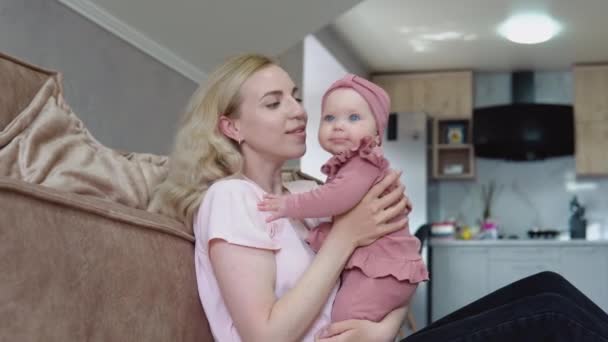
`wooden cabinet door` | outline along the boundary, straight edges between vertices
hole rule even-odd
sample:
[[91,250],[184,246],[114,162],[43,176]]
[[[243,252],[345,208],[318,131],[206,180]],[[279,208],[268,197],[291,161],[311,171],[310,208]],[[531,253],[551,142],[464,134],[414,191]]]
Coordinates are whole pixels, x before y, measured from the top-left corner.
[[608,175],[608,120],[603,121],[576,121],[575,149],[576,163],[576,171],[578,175],[600,176]]
[[470,118],[472,114],[473,90],[473,73],[469,71],[453,72],[420,73],[385,75],[374,76],[373,81],[385,89],[391,98],[391,112],[423,112],[434,118]]
[[391,111],[394,112],[409,113],[422,112],[415,109],[412,98],[413,89],[414,85],[411,79],[400,75],[381,75],[373,78],[373,81],[380,86],[387,92],[391,99]]
[[577,121],[608,121],[608,65],[598,65],[596,66],[575,66],[573,71],[574,75],[574,86],[575,92],[574,103],[575,117]]
[[424,94],[424,100],[428,113],[436,118],[472,118],[472,104],[473,98],[472,87],[473,85],[472,72],[447,72],[449,73],[429,74],[425,81],[427,89]]
[[576,169],[578,175],[608,176],[608,65],[585,65],[583,66],[575,66],[573,71],[575,92],[574,105],[576,129],[575,133]]

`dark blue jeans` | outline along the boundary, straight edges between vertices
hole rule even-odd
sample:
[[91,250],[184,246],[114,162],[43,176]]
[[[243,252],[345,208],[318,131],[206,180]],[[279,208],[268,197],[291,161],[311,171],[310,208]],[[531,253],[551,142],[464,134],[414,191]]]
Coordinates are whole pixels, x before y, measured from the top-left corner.
[[495,341],[513,342],[518,341],[542,342],[549,341],[561,342],[598,341],[608,342],[608,315],[564,278],[554,272],[543,272],[514,282],[446,316],[403,340],[405,342]]

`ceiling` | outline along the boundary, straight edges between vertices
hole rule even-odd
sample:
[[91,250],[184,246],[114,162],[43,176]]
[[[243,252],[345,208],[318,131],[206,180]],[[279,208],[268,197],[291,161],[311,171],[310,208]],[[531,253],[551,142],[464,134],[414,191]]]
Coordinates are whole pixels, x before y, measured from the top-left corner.
[[317,31],[360,2],[362,0],[309,0],[303,1],[287,0],[257,0],[253,1],[233,0],[82,0],[58,0],[179,71],[186,76],[195,80],[204,78],[206,73],[228,56],[244,52],[257,52],[276,56],[303,40],[307,34]]
[[[520,69],[549,70],[567,69],[574,63],[608,61],[608,19],[608,0],[533,0],[519,1],[497,0],[463,0],[457,1],[435,0],[366,0],[339,17],[333,24],[334,29],[347,45],[351,46],[372,71],[378,72],[447,69],[502,70],[506,71]],[[525,11],[535,11],[549,14],[564,26],[561,34],[548,42],[536,45],[521,45],[509,42],[496,33],[497,26],[510,15]]]
[[[506,71],[521,69],[548,70],[563,70],[578,62],[608,62],[608,19],[608,0],[462,0],[458,1],[436,0],[309,0],[305,1],[265,0],[246,1],[231,0],[58,0],[77,11],[195,81],[204,79],[207,72],[228,56],[253,51],[276,56],[298,43],[308,34],[316,32],[327,24],[354,51],[355,59],[361,60],[373,72],[384,72],[418,70],[459,69]],[[497,26],[510,15],[531,10],[550,14],[564,26],[562,32],[551,41],[537,45],[521,45],[509,42],[496,33]]]

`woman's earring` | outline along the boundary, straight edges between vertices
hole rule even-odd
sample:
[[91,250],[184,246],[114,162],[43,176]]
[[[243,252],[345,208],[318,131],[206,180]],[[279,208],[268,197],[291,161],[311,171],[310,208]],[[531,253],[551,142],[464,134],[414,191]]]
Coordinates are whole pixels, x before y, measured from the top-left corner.
[[241,144],[242,146],[243,139],[239,137],[238,142],[239,147]]

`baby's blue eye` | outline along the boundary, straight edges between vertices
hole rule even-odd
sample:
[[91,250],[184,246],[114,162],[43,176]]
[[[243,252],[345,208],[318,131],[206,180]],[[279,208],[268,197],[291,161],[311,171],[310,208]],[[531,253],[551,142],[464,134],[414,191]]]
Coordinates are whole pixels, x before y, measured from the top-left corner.
[[349,120],[352,121],[359,121],[361,118],[359,114],[352,114],[349,116]]
[[324,119],[324,121],[330,122],[334,120],[336,118],[332,115],[325,115],[323,119]]

